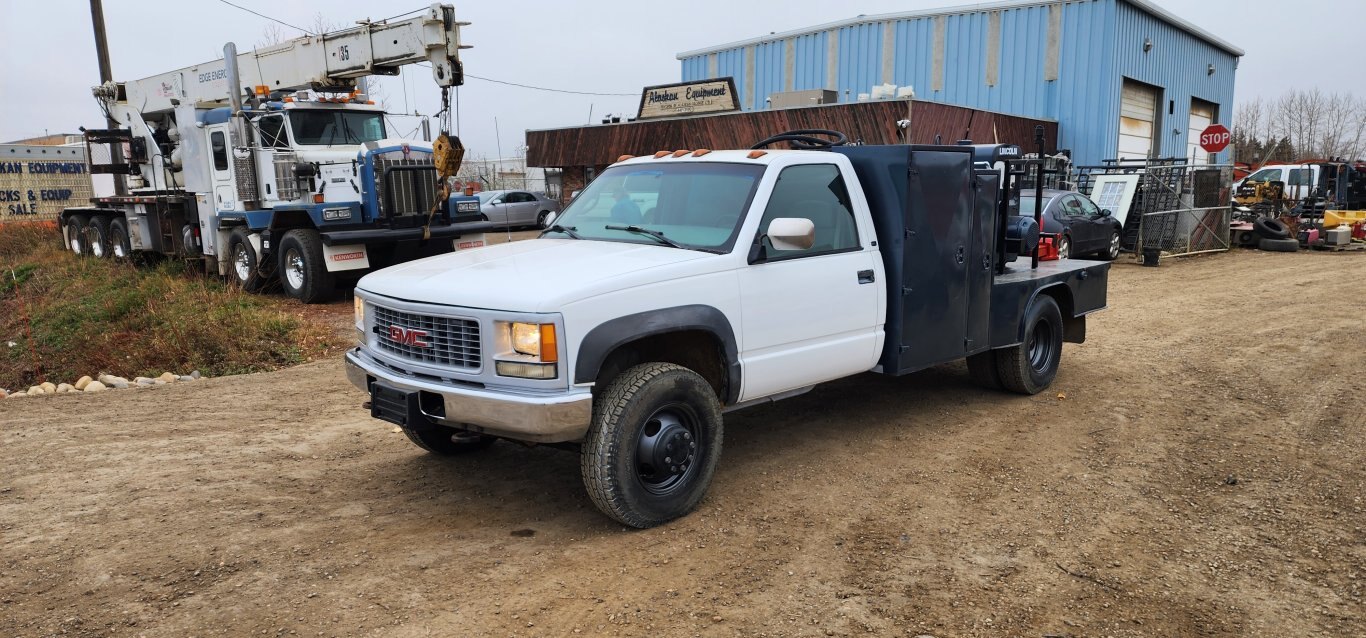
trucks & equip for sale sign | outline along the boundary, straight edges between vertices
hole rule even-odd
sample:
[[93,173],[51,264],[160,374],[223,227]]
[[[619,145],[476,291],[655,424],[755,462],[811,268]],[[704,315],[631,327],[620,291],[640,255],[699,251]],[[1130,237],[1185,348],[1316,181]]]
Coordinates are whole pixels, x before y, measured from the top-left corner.
[[92,185],[83,146],[7,145],[0,145],[0,223],[15,221],[44,221],[56,219],[63,209],[88,203],[91,197]]

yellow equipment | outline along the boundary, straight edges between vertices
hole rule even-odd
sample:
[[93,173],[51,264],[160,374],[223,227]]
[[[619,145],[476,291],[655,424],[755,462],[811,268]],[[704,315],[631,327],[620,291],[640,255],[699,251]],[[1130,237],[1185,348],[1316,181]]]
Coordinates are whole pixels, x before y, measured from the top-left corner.
[[1359,222],[1366,222],[1366,210],[1329,210],[1324,212],[1322,227],[1326,229],[1336,227],[1342,225],[1349,225]]

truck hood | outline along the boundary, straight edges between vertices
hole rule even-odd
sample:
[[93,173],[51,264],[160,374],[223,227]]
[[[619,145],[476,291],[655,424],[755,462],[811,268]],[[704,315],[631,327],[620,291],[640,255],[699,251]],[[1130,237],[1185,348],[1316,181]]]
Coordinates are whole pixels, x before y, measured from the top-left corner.
[[558,310],[571,303],[602,294],[664,280],[701,274],[724,268],[725,255],[660,246],[617,242],[546,238],[500,244],[423,259],[379,270],[363,277],[356,287],[360,290],[407,301],[515,312],[542,312]]

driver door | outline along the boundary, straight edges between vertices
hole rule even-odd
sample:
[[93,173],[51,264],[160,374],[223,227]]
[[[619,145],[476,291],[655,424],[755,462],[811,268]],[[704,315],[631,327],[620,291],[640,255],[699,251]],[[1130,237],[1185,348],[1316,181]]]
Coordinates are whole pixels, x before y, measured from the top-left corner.
[[[763,241],[765,256],[740,270],[742,313],[742,360],[744,379],[741,400],[758,398],[869,370],[877,362],[879,295],[883,283],[876,281],[877,265],[868,243],[872,239],[860,237],[842,176],[836,164],[792,166],[782,170],[761,220],[756,241]],[[776,251],[764,235],[775,218],[807,218],[815,224],[815,242],[809,250]]]

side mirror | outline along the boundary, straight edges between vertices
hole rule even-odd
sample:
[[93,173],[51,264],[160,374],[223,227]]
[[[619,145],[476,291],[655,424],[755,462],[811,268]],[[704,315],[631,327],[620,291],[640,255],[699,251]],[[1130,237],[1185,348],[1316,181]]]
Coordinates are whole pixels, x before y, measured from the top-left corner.
[[814,245],[814,235],[815,229],[814,222],[805,218],[776,218],[770,222],[766,234],[775,250],[808,250]]
[[1099,214],[1103,217],[1109,217],[1113,215],[1112,211],[1109,209],[1102,209]]

